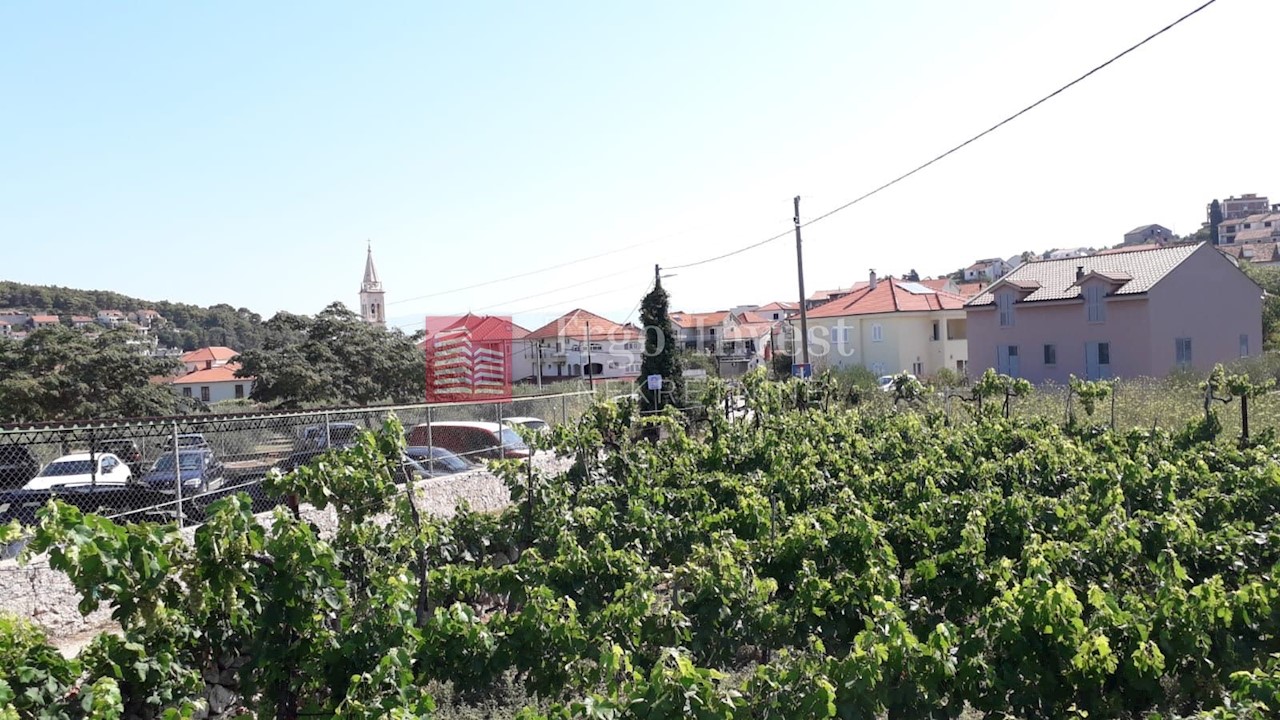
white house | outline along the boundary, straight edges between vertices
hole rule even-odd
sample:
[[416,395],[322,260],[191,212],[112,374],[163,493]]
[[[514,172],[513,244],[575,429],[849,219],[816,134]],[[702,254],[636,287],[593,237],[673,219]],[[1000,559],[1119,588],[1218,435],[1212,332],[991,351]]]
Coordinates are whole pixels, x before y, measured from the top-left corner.
[[[887,278],[879,279],[872,273],[870,281],[864,288],[846,297],[831,301],[808,314],[810,357],[815,369],[861,366],[878,375],[909,372],[919,377],[930,376],[943,369],[966,374],[968,361],[964,296],[932,288],[922,283]],[[799,324],[792,318],[793,329]]]
[[964,270],[964,278],[966,282],[985,280],[990,281],[1000,278],[1012,269],[1007,261],[1001,258],[987,258],[976,262]]
[[207,403],[214,403],[230,400],[247,399],[252,391],[254,378],[238,378],[234,375],[241,367],[236,363],[225,363],[220,365],[194,371],[173,380],[171,384],[175,392],[185,397],[195,398]]
[[633,379],[638,377],[644,349],[644,338],[641,330],[631,325],[621,325],[596,314],[580,309],[576,309],[529,333],[525,338],[536,357],[536,374],[541,381],[574,378],[604,379],[617,378]]

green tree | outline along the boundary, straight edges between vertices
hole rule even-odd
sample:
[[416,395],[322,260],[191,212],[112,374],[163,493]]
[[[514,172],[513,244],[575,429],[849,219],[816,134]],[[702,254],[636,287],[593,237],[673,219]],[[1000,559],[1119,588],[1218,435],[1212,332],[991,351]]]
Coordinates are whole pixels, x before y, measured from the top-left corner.
[[33,331],[22,343],[0,340],[0,422],[31,422],[93,418],[143,417],[169,414],[191,408],[189,401],[181,400],[165,385],[153,383],[152,378],[171,374],[179,368],[176,360],[143,356],[127,342],[136,337],[131,331],[121,329],[93,335],[61,326]]
[[1242,260],[1239,267],[1264,290],[1262,317],[1262,328],[1263,348],[1269,351],[1280,347],[1280,268],[1267,266],[1258,266]]
[[713,356],[703,352],[692,351],[681,349],[677,354],[682,370],[691,369],[698,369],[705,370],[708,376],[719,376],[719,371],[718,364]]
[[367,323],[340,303],[333,303],[313,318],[281,312],[262,325],[262,347],[242,353],[240,377],[256,377],[251,399],[288,407],[312,405],[363,405],[387,402],[421,402],[425,395],[425,369],[423,352],[416,342],[417,336],[408,336],[397,329],[389,329]]
[[1208,218],[1210,238],[1214,245],[1219,245],[1219,226],[1223,219],[1219,200],[1215,199],[1209,204],[1208,211]]
[[669,317],[669,297],[657,279],[654,287],[643,300],[641,307],[641,320],[645,335],[645,348],[641,366],[641,382],[650,375],[661,375],[664,379],[664,388],[661,392],[648,390],[646,385],[642,385],[641,391],[644,395],[645,407],[660,409],[673,401],[678,404],[684,400],[684,385],[683,370],[677,350],[678,339]]

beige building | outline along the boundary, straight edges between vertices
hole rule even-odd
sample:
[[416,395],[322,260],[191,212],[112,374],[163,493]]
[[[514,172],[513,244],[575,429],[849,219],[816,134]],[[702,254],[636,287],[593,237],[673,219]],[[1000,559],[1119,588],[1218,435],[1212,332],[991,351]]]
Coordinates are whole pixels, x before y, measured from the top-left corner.
[[[903,281],[892,278],[878,279],[873,271],[868,284],[845,296],[828,302],[808,313],[810,359],[815,371],[861,366],[878,375],[908,372],[926,378],[942,369],[966,373],[968,359],[965,298],[958,294],[932,288],[922,283]],[[792,318],[793,329],[799,331],[799,320]]]

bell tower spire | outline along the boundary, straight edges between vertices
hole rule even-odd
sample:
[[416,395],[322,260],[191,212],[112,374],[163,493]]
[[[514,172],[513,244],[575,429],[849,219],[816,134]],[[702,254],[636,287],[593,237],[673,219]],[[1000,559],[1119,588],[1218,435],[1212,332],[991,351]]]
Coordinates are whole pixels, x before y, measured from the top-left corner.
[[365,322],[381,325],[385,325],[385,308],[384,297],[385,293],[374,263],[371,246],[371,241],[368,242],[365,268],[360,290],[361,316]]

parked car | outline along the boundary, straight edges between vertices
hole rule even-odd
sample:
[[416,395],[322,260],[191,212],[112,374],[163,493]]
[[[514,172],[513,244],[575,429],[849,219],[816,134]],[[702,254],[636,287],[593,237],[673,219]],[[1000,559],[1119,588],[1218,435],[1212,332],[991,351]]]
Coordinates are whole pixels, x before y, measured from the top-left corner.
[[95,454],[77,453],[60,457],[47,465],[22,488],[26,490],[43,490],[61,487],[94,485],[101,486],[111,485],[120,486],[128,484],[133,477],[129,467],[116,456],[110,453]]
[[170,452],[159,456],[149,472],[141,478],[142,484],[149,489],[170,492],[176,491],[176,479],[181,478],[183,494],[197,495],[219,487],[224,483],[225,469],[210,450],[203,448],[180,450],[176,453]]
[[901,373],[896,375],[884,375],[878,378],[878,384],[881,389],[887,392],[892,392],[894,388],[894,382],[896,378],[903,376],[913,380],[916,379],[915,376],[909,373]]
[[524,417],[516,416],[514,417],[503,418],[503,423],[513,428],[522,427],[532,431],[541,433],[550,431],[550,425],[545,421],[541,419],[533,417]]
[[132,474],[136,477],[142,474],[143,457],[140,448],[133,439],[106,439],[93,442],[94,451],[98,453],[109,453],[115,455],[128,465]]
[[324,449],[330,447],[341,449],[354,446],[357,442],[362,429],[354,423],[348,422],[339,422],[328,424],[328,438],[326,442],[326,425],[310,426],[304,428],[299,444],[299,450],[312,449]]
[[431,476],[436,477],[474,470],[476,465],[448,450],[441,447],[408,447],[405,452],[409,457],[425,468]]
[[472,462],[484,460],[505,458],[526,459],[530,454],[530,450],[516,432],[509,427],[493,422],[445,421],[415,425],[408,434],[408,445],[414,447],[442,447]]
[[[203,434],[199,433],[190,433],[176,435],[177,445],[179,449],[192,448],[209,448],[210,446]],[[162,449],[171,452],[174,448],[174,437],[167,437]]]
[[[274,468],[282,473],[287,474],[310,463],[327,452],[327,449],[297,451],[277,463]],[[401,457],[401,477],[396,480],[403,482],[413,479],[426,479],[448,473],[441,473],[439,469],[433,474],[424,464],[408,454]]]
[[14,489],[22,487],[39,473],[40,465],[33,454],[27,447],[19,445],[0,445],[0,490]]

